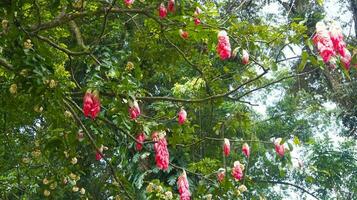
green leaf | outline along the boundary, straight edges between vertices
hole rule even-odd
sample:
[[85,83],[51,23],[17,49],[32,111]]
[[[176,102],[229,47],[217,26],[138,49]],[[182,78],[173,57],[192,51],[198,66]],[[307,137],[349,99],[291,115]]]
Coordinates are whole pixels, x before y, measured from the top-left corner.
[[298,137],[296,136],[295,135],[293,141],[295,145],[300,145],[300,141]]
[[324,2],[324,0],[316,0],[317,4],[321,6],[323,6]]
[[302,72],[304,69],[306,65],[306,63],[308,59],[309,56],[307,52],[305,51],[303,51],[301,55],[301,61],[298,67],[298,72]]

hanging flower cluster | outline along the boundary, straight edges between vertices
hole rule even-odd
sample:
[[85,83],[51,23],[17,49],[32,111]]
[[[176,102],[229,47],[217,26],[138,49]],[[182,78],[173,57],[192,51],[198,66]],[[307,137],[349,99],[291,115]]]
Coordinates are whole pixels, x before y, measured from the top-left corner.
[[230,153],[230,141],[226,138],[224,138],[223,151],[225,156],[228,156]]
[[276,153],[281,157],[283,157],[285,152],[284,144],[281,144],[282,140],[282,138],[278,138],[274,140],[275,149]]
[[167,8],[168,12],[174,12],[175,10],[175,0],[169,0],[168,3],[168,4]]
[[196,7],[196,9],[193,15],[194,17],[194,22],[196,26],[200,24],[201,22],[202,21],[198,18],[202,11],[199,7]]
[[130,100],[129,104],[130,108],[129,109],[130,118],[133,120],[137,119],[141,113],[140,108],[136,100],[135,99],[132,103]]
[[180,37],[184,39],[188,39],[188,37],[189,35],[187,31],[183,31],[181,28],[179,31]]
[[217,177],[217,178],[219,182],[223,182],[223,181],[225,177],[225,169],[221,168],[218,170]]
[[126,5],[126,6],[130,8],[134,2],[134,0],[124,0],[124,2]]
[[91,90],[88,90],[85,94],[83,98],[83,112],[86,117],[90,117],[93,119],[95,119],[98,115],[100,111],[100,101],[98,93],[95,89],[92,94]]
[[159,7],[159,15],[161,19],[165,18],[167,15],[167,10],[164,4],[165,3],[161,3]]
[[218,53],[221,59],[221,60],[225,60],[231,57],[231,46],[229,40],[229,38],[226,31],[223,30],[218,33],[218,44],[216,50],[217,48],[217,53]]
[[247,50],[243,50],[242,53],[242,62],[245,66],[246,65],[249,63],[249,52],[248,54]]
[[137,151],[141,151],[143,147],[143,144],[142,144],[145,140],[145,135],[143,132],[139,134],[136,138],[137,142],[138,141],[136,144],[136,146],[135,146]]
[[335,56],[339,55],[342,64],[346,70],[350,69],[351,58],[351,54],[350,53],[346,47],[346,43],[344,42],[343,37],[342,30],[337,24],[333,23],[329,26],[329,31],[324,22],[321,21],[316,24],[316,33],[313,38],[313,42],[317,48],[318,51],[320,55],[325,63],[328,63],[333,56]]
[[249,158],[250,154],[250,149],[248,144],[246,143],[244,143],[242,147],[242,151],[244,155],[248,158]]
[[187,117],[187,113],[182,107],[180,111],[178,114],[178,123],[181,125],[185,123]]
[[190,200],[191,192],[190,194],[189,187],[189,182],[188,184],[187,176],[185,171],[183,171],[181,175],[178,178],[177,185],[179,192],[180,196],[180,200]]
[[235,161],[234,164],[233,168],[232,169],[232,175],[235,179],[235,180],[239,181],[242,180],[243,177],[244,165],[242,165],[239,161]]
[[161,131],[163,132],[154,132],[152,135],[152,139],[155,143],[154,145],[155,155],[156,165],[159,169],[166,170],[168,169],[169,163],[169,152],[167,146],[167,142],[165,136],[166,136],[165,132]]
[[103,145],[101,145],[100,149],[99,147],[96,153],[96,160],[98,161],[102,159],[104,155],[104,153],[103,155],[104,150],[108,150],[108,147],[107,147]]

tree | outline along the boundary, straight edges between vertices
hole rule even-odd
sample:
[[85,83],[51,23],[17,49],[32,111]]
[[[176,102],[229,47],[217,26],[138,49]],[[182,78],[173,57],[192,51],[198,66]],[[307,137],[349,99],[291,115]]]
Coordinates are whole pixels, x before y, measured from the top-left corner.
[[[354,142],[345,142],[346,148],[337,149],[319,144],[312,136],[315,127],[323,121],[325,125],[330,121],[322,119],[330,114],[321,105],[323,99],[315,99],[314,90],[304,92],[295,88],[302,78],[310,77],[309,81],[318,80],[316,74],[327,72],[328,68],[316,53],[311,41],[316,23],[322,19],[322,8],[318,3],[303,4],[308,1],[275,2],[282,5],[289,20],[282,22],[259,15],[258,11],[271,2],[241,1],[205,1],[198,3],[187,1],[94,1],[37,0],[33,1],[4,1],[0,10],[2,25],[0,45],[1,119],[2,130],[0,192],[3,199],[129,199],[166,199],[190,196],[194,199],[234,199],[280,199],[286,196],[285,187],[290,192],[299,192],[303,197],[326,198],[335,193],[337,197],[350,198],[356,197],[356,183],[348,173],[356,173],[356,161],[346,166],[340,164],[355,159]],[[268,109],[268,119],[263,119],[252,109],[255,105],[252,95],[263,91],[263,98],[272,94],[274,89],[283,93],[281,101]],[[296,158],[290,154],[296,146],[302,148],[308,156],[304,161],[310,165],[303,170],[293,168]],[[303,44],[302,56],[287,57],[284,48]],[[338,67],[342,72],[329,74],[334,78],[346,77],[350,72]],[[292,60],[292,69],[282,66]],[[351,191],[336,188],[342,184]],[[301,15],[308,9],[308,16]],[[322,126],[321,133],[328,128]]]

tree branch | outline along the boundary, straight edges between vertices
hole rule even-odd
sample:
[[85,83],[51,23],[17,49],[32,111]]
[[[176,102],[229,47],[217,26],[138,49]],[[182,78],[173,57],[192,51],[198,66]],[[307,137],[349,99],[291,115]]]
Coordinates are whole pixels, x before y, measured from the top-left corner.
[[316,199],[318,199],[318,197],[311,192],[310,192],[304,188],[298,185],[291,183],[282,181],[266,180],[253,179],[253,181],[258,182],[268,183],[275,184],[280,184],[285,185],[292,186],[308,194]]
[[62,13],[52,21],[46,22],[39,25],[34,25],[30,27],[29,31],[33,33],[36,33],[40,31],[50,29],[61,25],[78,18],[83,18],[83,17],[99,15],[107,12],[108,10],[112,13],[136,13],[147,14],[145,13],[148,8],[144,9],[130,9],[114,8],[110,9],[110,10],[106,7],[102,8],[97,9],[99,10],[93,11],[85,11],[73,13],[69,13],[65,14]]
[[13,65],[8,62],[8,61],[3,58],[0,58],[0,66],[3,66],[6,70],[11,71],[15,70],[13,69]]

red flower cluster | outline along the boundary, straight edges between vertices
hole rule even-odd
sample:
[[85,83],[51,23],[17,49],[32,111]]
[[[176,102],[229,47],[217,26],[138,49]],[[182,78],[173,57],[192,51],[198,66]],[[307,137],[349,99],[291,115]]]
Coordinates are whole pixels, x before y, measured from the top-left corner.
[[201,14],[202,10],[198,7],[196,7],[196,9],[193,15],[194,17],[194,22],[196,26],[200,24],[201,22],[201,20],[197,17]]
[[89,89],[85,94],[83,100],[83,111],[85,116],[88,117],[90,116],[93,119],[97,117],[100,111],[100,101],[97,90],[92,93],[91,92]]
[[165,133],[163,132],[157,133],[159,132],[155,132],[152,134],[152,138],[155,143],[154,145],[155,155],[156,165],[158,168],[163,170],[167,170],[169,165],[169,152],[167,146],[167,142],[165,137]]
[[248,144],[246,143],[244,143],[242,147],[242,151],[244,155],[248,158],[249,158],[250,154],[250,149]]
[[168,4],[167,9],[169,12],[174,12],[175,10],[175,0],[169,0]]
[[245,50],[243,50],[242,55],[242,63],[245,65],[249,63],[249,53]]
[[179,33],[181,37],[181,38],[185,39],[189,39],[188,38],[189,35],[187,31],[183,31],[181,28],[179,31]]
[[177,184],[180,196],[180,200],[190,200],[191,192],[190,194],[189,188],[189,184],[187,178],[187,176],[185,171],[183,171],[183,172],[178,178]]
[[140,133],[136,138],[136,139],[138,142],[136,144],[136,149],[137,151],[141,151],[143,147],[143,144],[142,144],[145,140],[145,135],[144,133]]
[[178,114],[178,123],[181,125],[185,123],[187,116],[187,112],[182,108]]
[[232,176],[238,181],[239,181],[243,178],[243,174],[244,166],[242,164],[241,165],[239,161],[235,161],[234,163],[234,167],[232,169]]
[[124,4],[125,2],[126,6],[131,7],[131,6],[134,2],[134,0],[124,0]]
[[133,121],[134,120],[141,114],[140,108],[136,100],[133,101],[135,102],[129,102],[129,107],[130,105],[129,111],[130,117]]
[[221,168],[218,170],[217,177],[218,181],[221,182],[224,180],[225,176],[225,169]]
[[161,3],[159,7],[159,15],[161,19],[165,18],[167,15],[167,10],[164,4],[165,3]]
[[227,59],[231,57],[231,46],[229,40],[229,38],[226,31],[223,30],[218,33],[218,44],[216,50],[217,48],[217,53],[218,53],[221,59],[222,60],[223,60]]
[[350,69],[351,58],[351,55],[347,48],[346,49],[346,44],[343,39],[343,36],[341,28],[336,24],[334,23],[330,26],[328,31],[326,25],[322,22],[318,22],[316,25],[316,33],[313,38],[313,41],[316,46],[319,53],[325,63],[329,62],[332,56],[338,55],[339,53],[341,62],[347,71],[348,70]]
[[224,140],[223,149],[224,155],[227,156],[230,154],[230,141],[229,140],[225,138]]

